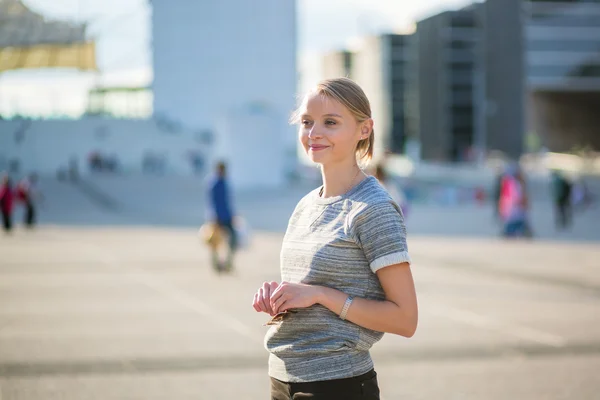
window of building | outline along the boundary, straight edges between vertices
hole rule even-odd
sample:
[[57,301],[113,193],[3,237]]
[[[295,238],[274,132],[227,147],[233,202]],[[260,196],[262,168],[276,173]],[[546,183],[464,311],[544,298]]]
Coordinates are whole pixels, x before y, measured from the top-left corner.
[[473,79],[473,71],[466,71],[468,72],[460,71],[452,71],[452,72],[449,77],[449,78],[451,85],[468,85],[472,83]]
[[451,68],[452,72],[457,72],[472,71],[474,66],[474,62],[468,62],[460,61],[452,62],[451,60]]
[[558,65],[528,66],[528,72],[529,76],[534,78],[539,77],[571,78],[576,77],[591,77],[600,78],[600,64],[587,64],[578,66]]
[[453,114],[452,117],[452,124],[453,130],[472,130],[474,124],[473,123],[473,116],[471,115]]
[[473,86],[471,83],[454,83],[451,85],[451,89],[454,91],[471,91]]
[[549,3],[553,2],[558,3],[600,3],[600,0],[529,0],[529,2],[533,3],[540,2]]
[[450,45],[451,48],[456,50],[469,49],[473,48],[474,44],[473,41],[455,40],[451,40]]
[[528,40],[526,45],[528,51],[572,51],[593,52],[597,51],[600,52],[600,38],[596,40]]
[[405,91],[405,87],[404,82],[396,80],[392,84],[392,94],[395,95],[403,95]]
[[353,57],[352,53],[348,52],[344,52],[344,70],[345,70],[347,74],[352,70],[353,61]]
[[459,105],[461,106],[468,105],[472,104],[473,98],[473,92],[470,90],[463,90],[459,91],[452,91],[452,105]]
[[474,18],[472,14],[457,14],[452,16],[450,23],[452,27],[474,27],[475,23]]
[[452,106],[451,111],[453,115],[472,115],[473,113],[473,106],[471,105],[463,105],[461,106],[456,105]]
[[600,14],[596,15],[571,15],[549,14],[545,16],[533,16],[528,23],[529,26],[542,26],[565,27],[595,27],[600,26]]

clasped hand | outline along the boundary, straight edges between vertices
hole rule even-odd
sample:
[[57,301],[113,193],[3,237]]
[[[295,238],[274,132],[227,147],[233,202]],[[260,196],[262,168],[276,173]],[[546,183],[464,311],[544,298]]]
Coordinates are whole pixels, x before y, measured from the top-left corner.
[[265,282],[254,296],[253,306],[256,311],[268,313],[272,316],[276,314],[290,309],[310,307],[318,302],[319,288],[315,286],[303,284],[290,283],[285,281],[280,284],[276,282]]

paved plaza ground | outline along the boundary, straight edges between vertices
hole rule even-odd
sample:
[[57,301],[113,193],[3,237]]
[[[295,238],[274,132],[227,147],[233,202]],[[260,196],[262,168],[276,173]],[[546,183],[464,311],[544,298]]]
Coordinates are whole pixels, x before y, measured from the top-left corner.
[[[72,187],[55,186],[42,211],[42,225],[34,231],[17,230],[10,236],[0,235],[0,400],[174,399],[268,399],[267,354],[262,345],[267,315],[256,313],[251,306],[253,293],[266,280],[278,280],[280,244],[286,217],[299,194],[295,192],[273,193],[238,198],[238,205],[253,227],[251,245],[240,253],[233,275],[216,275],[209,267],[207,249],[197,240],[197,227],[201,212],[187,213],[185,206],[167,207],[170,199],[158,199],[160,208],[134,208],[135,201],[122,195],[119,211],[88,202]],[[570,232],[555,232],[546,212],[552,209],[541,201],[534,221],[540,237],[531,242],[508,242],[497,239],[490,208],[415,206],[408,218],[410,248],[420,307],[420,324],[416,335],[410,340],[388,334],[372,351],[384,399],[598,399],[600,388],[600,244],[598,210],[588,211]]]

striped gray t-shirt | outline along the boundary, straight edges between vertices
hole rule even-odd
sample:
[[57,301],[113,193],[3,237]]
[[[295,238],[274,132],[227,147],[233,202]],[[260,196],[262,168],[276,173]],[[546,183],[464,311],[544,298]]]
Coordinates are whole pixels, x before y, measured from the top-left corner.
[[[375,272],[384,267],[403,262],[410,262],[407,250],[406,231],[402,214],[399,207],[374,177],[368,177],[344,195],[335,197],[323,198],[319,196],[321,187],[306,195],[298,204],[290,219],[281,249],[281,272],[283,281],[331,287],[353,296],[384,301],[385,295]],[[291,314],[279,324],[271,327],[265,336],[265,346],[270,353],[269,364],[269,376],[285,382],[309,382],[354,377],[367,372],[374,367],[368,349],[383,337],[383,333],[363,328],[348,321],[341,320],[335,313],[320,305],[314,305]]]

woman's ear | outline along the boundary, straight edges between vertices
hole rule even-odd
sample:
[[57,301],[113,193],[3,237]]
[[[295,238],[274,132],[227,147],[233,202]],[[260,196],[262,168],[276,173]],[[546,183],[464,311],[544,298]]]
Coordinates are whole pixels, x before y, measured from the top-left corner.
[[363,122],[361,128],[361,140],[368,139],[373,129],[373,121],[372,119],[368,119]]

